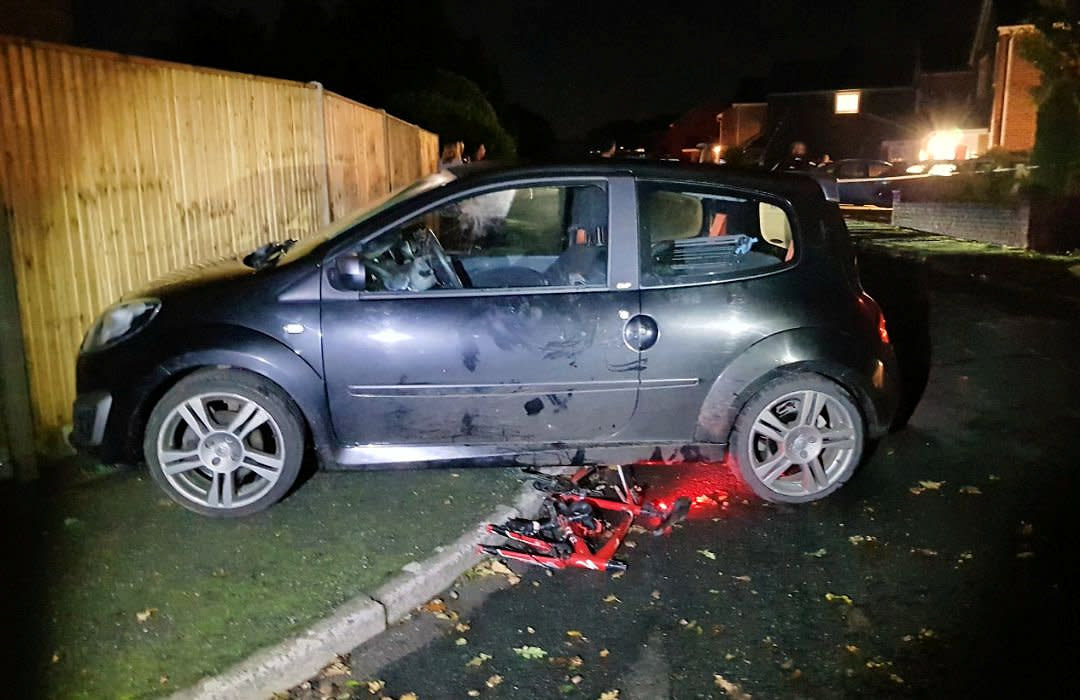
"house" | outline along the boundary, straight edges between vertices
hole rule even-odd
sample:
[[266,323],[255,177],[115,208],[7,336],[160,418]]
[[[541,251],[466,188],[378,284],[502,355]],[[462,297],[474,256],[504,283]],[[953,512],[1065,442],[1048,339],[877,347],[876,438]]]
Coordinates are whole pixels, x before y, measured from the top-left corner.
[[[781,160],[794,140],[806,143],[812,159],[877,158],[894,161],[955,160],[978,157],[994,147],[1016,152],[1030,150],[1034,143],[1037,111],[1032,90],[1040,81],[1039,71],[1023,58],[1017,46],[1026,32],[1036,31],[1032,25],[996,25],[996,20],[1016,10],[1010,7],[1003,11],[990,0],[982,0],[964,65],[940,70],[924,70],[918,53],[887,63],[873,72],[876,82],[869,84],[850,73],[857,61],[841,61],[814,71],[804,64],[775,67],[760,101],[707,104],[692,110],[675,121],[657,145],[659,155],[687,160],[713,161],[733,146],[746,149],[765,164]],[[791,76],[816,75],[826,82],[813,85],[791,85]]]

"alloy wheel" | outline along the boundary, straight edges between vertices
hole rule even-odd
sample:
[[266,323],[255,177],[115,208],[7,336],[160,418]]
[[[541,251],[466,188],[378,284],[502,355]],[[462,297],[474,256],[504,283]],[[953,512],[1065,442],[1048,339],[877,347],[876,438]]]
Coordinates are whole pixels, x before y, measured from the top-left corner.
[[761,484],[778,494],[791,497],[811,496],[827,489],[843,476],[856,458],[859,425],[845,406],[829,394],[814,390],[789,392],[768,404],[755,418],[750,431],[749,454],[751,467]]
[[226,510],[244,507],[266,494],[280,479],[285,462],[285,444],[281,429],[272,415],[254,400],[232,393],[195,394],[172,407],[161,426],[156,441],[157,456],[164,478],[184,497],[201,506]]

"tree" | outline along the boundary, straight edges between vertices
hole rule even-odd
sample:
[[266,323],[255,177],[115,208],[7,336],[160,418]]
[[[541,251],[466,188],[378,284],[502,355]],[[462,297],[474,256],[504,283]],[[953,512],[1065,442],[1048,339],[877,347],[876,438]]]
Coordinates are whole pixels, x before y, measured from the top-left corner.
[[1038,106],[1036,140],[1031,161],[1038,167],[1033,176],[1036,185],[1054,194],[1075,194],[1080,192],[1080,0],[1042,0],[1035,24],[1038,31],[1027,34],[1021,40],[1020,49],[1025,58],[1042,72],[1042,83],[1033,91]]
[[510,160],[516,157],[515,141],[501,124],[493,107],[479,87],[469,79],[444,70],[436,70],[422,75],[418,74],[406,82],[411,88],[390,97],[387,108],[391,113],[413,122],[440,135],[443,140],[450,142],[462,140],[471,150],[483,142],[492,158]]

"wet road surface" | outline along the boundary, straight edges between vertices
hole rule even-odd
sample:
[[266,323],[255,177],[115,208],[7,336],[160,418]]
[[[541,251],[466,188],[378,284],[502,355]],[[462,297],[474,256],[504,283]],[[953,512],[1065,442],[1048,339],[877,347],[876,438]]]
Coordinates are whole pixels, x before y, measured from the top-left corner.
[[[740,692],[759,698],[1077,696],[1077,608],[1072,583],[1077,561],[1073,510],[1080,459],[1080,321],[1047,305],[974,294],[962,288],[937,288],[933,294],[934,361],[929,386],[908,430],[888,436],[849,484],[823,502],[796,508],[764,504],[745,492],[719,467],[639,469],[652,498],[695,497],[691,519],[665,538],[637,534],[620,554],[631,566],[622,577],[581,571],[554,573],[528,568],[514,586],[501,576],[460,581],[446,601],[469,629],[423,612],[352,655],[353,677],[384,680],[387,697],[414,692],[421,698],[517,698],[597,697],[617,688],[620,699],[739,697]],[[544,658],[528,659],[513,651],[528,646],[546,651]],[[373,697],[353,680],[355,697]]]

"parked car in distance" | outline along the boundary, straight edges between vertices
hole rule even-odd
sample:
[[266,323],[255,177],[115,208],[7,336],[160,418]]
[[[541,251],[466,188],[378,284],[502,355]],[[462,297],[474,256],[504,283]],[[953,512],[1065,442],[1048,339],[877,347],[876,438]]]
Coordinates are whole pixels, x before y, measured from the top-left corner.
[[868,159],[842,159],[823,166],[822,170],[837,178],[840,204],[873,205],[891,208],[893,185],[888,178],[903,174],[888,161]]
[[681,463],[729,459],[736,474],[762,499],[794,503],[822,498],[850,479],[868,442],[887,431],[898,399],[895,360],[882,312],[860,286],[848,233],[837,208],[812,177],[675,164],[601,161],[568,166],[472,166],[432,175],[303,241],[268,244],[245,257],[173,276],[129,296],[103,313],[87,334],[78,358],[73,443],[106,461],[146,461],[155,481],[176,503],[208,516],[240,516],[266,508],[289,491],[310,451],[325,468],[384,468],[390,466]]

